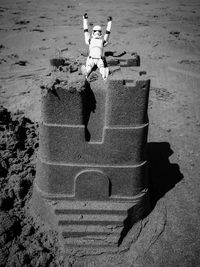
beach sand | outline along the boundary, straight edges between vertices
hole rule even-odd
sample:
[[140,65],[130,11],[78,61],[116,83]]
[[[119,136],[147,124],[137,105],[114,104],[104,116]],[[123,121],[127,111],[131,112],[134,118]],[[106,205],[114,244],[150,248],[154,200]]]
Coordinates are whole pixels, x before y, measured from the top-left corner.
[[[59,55],[59,50],[70,60],[86,60],[82,55],[87,53],[82,26],[82,15],[87,11],[91,28],[97,24],[105,28],[108,16],[113,16],[113,22],[108,51],[123,51],[136,52],[140,55],[142,68],[146,70],[151,80],[151,86],[148,111],[149,119],[149,130],[147,150],[150,168],[149,173],[152,210],[148,217],[141,222],[142,229],[128,251],[118,254],[104,254],[92,256],[73,257],[71,266],[124,267],[128,266],[141,267],[193,267],[200,266],[200,220],[200,182],[199,178],[200,170],[200,28],[200,2],[196,0],[189,1],[183,0],[151,0],[97,1],[87,0],[61,1],[49,0],[36,1],[16,0],[12,1],[0,0],[0,104],[13,114],[5,123],[14,125],[5,133],[17,133],[18,129],[14,121],[18,121],[21,128],[25,133],[26,148],[20,148],[23,154],[17,163],[13,160],[18,156],[15,150],[1,145],[1,170],[7,170],[0,179],[1,183],[1,206],[0,257],[0,266],[64,266],[68,266],[68,258],[64,259],[57,243],[55,233],[48,229],[37,220],[33,223],[27,213],[32,190],[32,185],[35,175],[35,156],[38,146],[38,123],[40,119],[40,86],[51,68],[48,60]],[[15,141],[8,139],[6,143],[12,145]],[[21,184],[20,179],[27,181]],[[35,151],[29,152],[33,146]],[[10,207],[6,206],[10,199]],[[8,158],[13,158],[10,164]]]

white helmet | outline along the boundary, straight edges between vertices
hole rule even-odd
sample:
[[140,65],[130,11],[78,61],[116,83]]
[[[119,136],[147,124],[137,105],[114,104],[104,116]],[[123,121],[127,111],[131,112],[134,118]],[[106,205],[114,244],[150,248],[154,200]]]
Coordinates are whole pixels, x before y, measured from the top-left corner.
[[102,34],[102,30],[101,26],[97,25],[93,27],[92,33],[92,37],[95,38],[101,38]]

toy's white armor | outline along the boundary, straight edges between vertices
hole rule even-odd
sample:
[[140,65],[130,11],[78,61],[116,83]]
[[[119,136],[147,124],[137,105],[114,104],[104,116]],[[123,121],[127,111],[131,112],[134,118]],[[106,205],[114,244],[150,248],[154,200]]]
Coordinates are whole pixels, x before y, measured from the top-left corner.
[[102,57],[103,53],[103,44],[104,40],[103,39],[99,39],[91,38],[89,44],[89,56],[92,58],[98,58],[100,59]]

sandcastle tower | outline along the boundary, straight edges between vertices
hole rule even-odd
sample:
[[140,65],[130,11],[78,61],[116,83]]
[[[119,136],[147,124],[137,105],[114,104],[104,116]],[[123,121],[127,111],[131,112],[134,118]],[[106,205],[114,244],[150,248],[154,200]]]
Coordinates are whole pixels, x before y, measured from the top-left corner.
[[131,225],[143,217],[148,208],[148,189],[147,162],[145,156],[145,148],[147,140],[148,126],[148,119],[147,112],[150,80],[136,68],[134,58],[122,58],[110,60],[110,67],[112,74],[106,84],[101,78],[90,83],[86,81],[84,90],[67,90],[60,87],[47,93],[42,99],[42,121],[40,125],[40,142],[37,166],[37,176],[34,188],[33,201],[34,210],[38,213],[41,218],[59,232],[60,240],[65,247],[93,247],[108,247],[119,246]]

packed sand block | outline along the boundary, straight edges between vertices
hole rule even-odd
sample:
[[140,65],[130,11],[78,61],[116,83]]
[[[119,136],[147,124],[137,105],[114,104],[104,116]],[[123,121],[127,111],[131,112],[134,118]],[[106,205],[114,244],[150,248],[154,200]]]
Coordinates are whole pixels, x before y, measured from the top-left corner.
[[134,223],[143,218],[149,209],[148,194],[147,160],[145,156],[148,128],[148,119],[147,112],[150,81],[146,76],[146,72],[136,68],[139,56],[134,53],[119,53],[114,57],[115,53],[107,52],[107,59],[111,74],[106,82],[98,75],[95,80],[86,80],[85,77],[76,72],[66,78],[63,70],[64,60],[48,75],[52,77],[51,82],[42,85],[42,94],[40,134],[40,141],[37,165],[37,177],[34,188],[33,203],[34,210],[46,222],[59,232],[61,242],[64,246],[66,251],[79,249],[93,251],[118,250],[124,238]]

